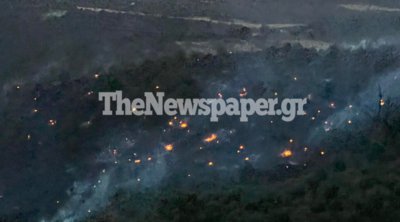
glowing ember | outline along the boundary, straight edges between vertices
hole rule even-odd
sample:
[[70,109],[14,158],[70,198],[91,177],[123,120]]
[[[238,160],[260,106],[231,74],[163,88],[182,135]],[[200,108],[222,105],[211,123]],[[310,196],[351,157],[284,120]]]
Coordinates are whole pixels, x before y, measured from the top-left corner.
[[141,160],[139,159],[137,159],[135,160],[134,161],[135,164],[140,164],[141,162]]
[[293,156],[293,152],[291,150],[288,149],[284,150],[281,154],[280,153],[281,157],[285,158],[289,158],[289,157]]
[[48,121],[48,125],[51,126],[55,126],[57,122],[56,120],[51,119]]
[[164,146],[164,149],[169,152],[173,150],[174,146],[173,148],[173,144],[168,144]]
[[217,135],[215,134],[211,134],[210,136],[205,138],[204,141],[208,143],[213,141],[217,139]]
[[385,101],[382,99],[380,99],[379,104],[380,106],[384,106],[385,105]]
[[180,124],[180,128],[182,128],[183,129],[188,127],[188,124],[185,122],[181,122]]
[[241,150],[245,149],[244,145],[240,145],[239,148]]
[[239,94],[240,97],[244,97],[247,96],[247,92],[246,88],[242,88],[242,89]]

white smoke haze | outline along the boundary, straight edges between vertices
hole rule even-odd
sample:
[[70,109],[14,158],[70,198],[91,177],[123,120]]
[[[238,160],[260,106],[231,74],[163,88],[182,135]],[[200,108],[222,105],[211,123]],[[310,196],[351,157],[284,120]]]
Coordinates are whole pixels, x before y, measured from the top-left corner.
[[380,95],[383,101],[390,101],[398,105],[398,98],[400,98],[400,90],[397,86],[400,82],[400,70],[396,70],[388,73],[382,73],[383,76],[378,78],[372,79],[367,87],[356,97],[357,99],[343,109],[341,109],[331,115],[318,127],[310,135],[308,140],[314,143],[318,143],[324,138],[328,137],[330,132],[336,130],[354,130],[351,125],[358,125],[359,128],[364,128],[372,123],[374,117],[378,115],[381,108],[383,109],[386,104],[381,106],[380,103]]
[[341,4],[340,7],[350,10],[364,12],[370,11],[381,12],[400,12],[400,8],[392,7],[387,7],[375,5],[369,4]]
[[[132,161],[121,159],[117,160],[111,157],[107,162],[103,157],[98,160],[104,167],[93,180],[75,181],[70,189],[67,190],[68,198],[65,203],[62,203],[60,208],[54,217],[49,220],[43,219],[40,221],[78,221],[83,219],[92,213],[96,213],[108,205],[110,199],[120,190],[139,192],[149,188],[155,189],[164,178],[168,170],[165,159],[166,151],[158,151],[156,149],[154,154],[150,155],[152,159],[140,158],[142,162],[151,161],[151,163],[143,166],[134,166],[134,162],[136,155],[132,155]],[[132,169],[136,167],[139,168],[132,173]]]

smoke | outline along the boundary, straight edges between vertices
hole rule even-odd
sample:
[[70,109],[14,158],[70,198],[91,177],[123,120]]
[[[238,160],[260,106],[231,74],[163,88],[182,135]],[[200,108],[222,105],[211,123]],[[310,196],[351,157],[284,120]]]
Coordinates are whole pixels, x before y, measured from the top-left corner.
[[397,86],[400,80],[400,70],[396,70],[384,74],[380,77],[373,78],[363,91],[356,96],[357,100],[351,104],[342,109],[341,109],[327,117],[325,121],[312,132],[308,140],[314,143],[318,143],[324,138],[329,136],[329,132],[336,130],[348,131],[349,130],[355,130],[349,125],[356,124],[364,128],[365,128],[371,124],[374,117],[379,116],[379,112],[385,105],[385,101],[389,100],[394,103],[399,103],[400,94],[400,90]]
[[108,205],[110,199],[120,190],[140,192],[146,189],[156,189],[167,173],[166,152],[159,149],[153,149],[152,154],[149,154],[147,158],[140,157],[135,153],[131,153],[135,148],[135,144],[130,140],[126,140],[121,144],[114,147],[120,147],[119,152],[123,152],[117,154],[115,150],[105,149],[97,155],[96,161],[92,167],[95,168],[104,167],[93,178],[89,178],[81,181],[75,181],[70,189],[68,189],[68,196],[65,203],[63,203],[53,218],[49,220],[43,219],[40,221],[77,221],[99,211]]

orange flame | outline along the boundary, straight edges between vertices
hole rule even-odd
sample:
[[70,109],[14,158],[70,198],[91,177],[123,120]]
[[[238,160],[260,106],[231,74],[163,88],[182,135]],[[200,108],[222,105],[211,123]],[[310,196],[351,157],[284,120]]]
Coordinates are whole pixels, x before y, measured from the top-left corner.
[[173,144],[168,144],[164,146],[164,149],[169,152],[171,152],[172,151],[174,147],[173,148]]
[[180,128],[184,129],[188,127],[188,123],[186,122],[181,122],[180,124]]
[[283,151],[280,155],[280,156],[284,158],[288,158],[292,156],[293,156],[293,152],[291,150],[287,149]]
[[217,135],[215,134],[211,134],[210,136],[205,138],[204,141],[208,143],[213,141],[217,139]]

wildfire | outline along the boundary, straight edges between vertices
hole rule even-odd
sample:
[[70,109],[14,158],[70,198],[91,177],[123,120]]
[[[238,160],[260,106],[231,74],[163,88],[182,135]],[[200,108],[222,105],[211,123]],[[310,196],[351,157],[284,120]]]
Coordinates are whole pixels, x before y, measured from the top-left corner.
[[173,144],[168,144],[164,146],[164,149],[169,152],[171,152],[173,149],[174,148]]
[[293,156],[293,152],[291,150],[287,149],[283,151],[280,155],[280,156],[284,158],[288,158],[292,156]]
[[211,134],[210,136],[205,138],[204,141],[208,143],[213,141],[217,139],[217,135],[215,134]]

